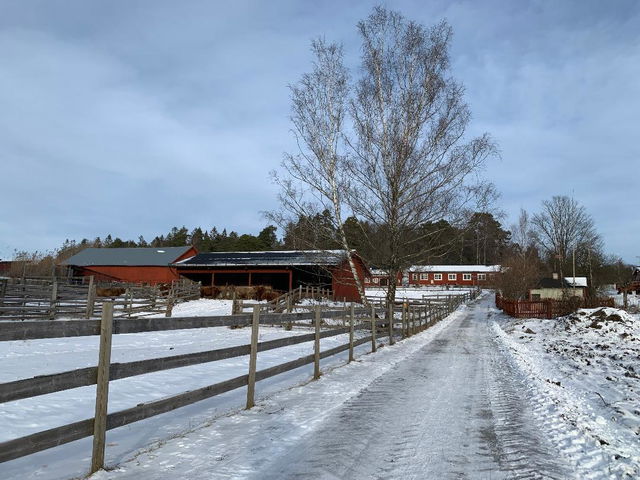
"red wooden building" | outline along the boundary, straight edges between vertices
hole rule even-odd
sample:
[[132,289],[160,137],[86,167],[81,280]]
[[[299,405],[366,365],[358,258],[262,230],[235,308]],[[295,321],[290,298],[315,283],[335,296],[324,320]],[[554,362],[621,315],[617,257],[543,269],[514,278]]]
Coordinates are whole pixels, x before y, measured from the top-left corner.
[[[365,287],[387,287],[389,284],[389,275],[386,271],[379,269],[371,268],[371,276],[365,277],[364,281]],[[402,285],[403,278],[403,274],[399,273],[397,277],[397,285]]]
[[[222,252],[200,253],[192,258],[177,262],[173,265],[180,275],[195,281],[200,281],[204,286],[214,285],[219,286],[230,285],[241,286],[266,285],[280,291],[289,291],[300,286],[313,286],[332,289],[338,299],[345,298],[350,301],[360,301],[354,279],[344,250],[300,250],[298,251],[284,251]],[[370,275],[370,271],[355,252],[353,257],[360,279]]]
[[101,280],[151,284],[168,283],[180,278],[174,263],[193,257],[197,254],[197,250],[191,246],[181,247],[143,248],[88,248],[71,257],[61,264],[68,267],[74,276],[93,276]]
[[497,274],[501,271],[501,267],[497,265],[486,266],[482,265],[420,265],[409,268],[409,285],[423,286],[476,286],[489,285],[493,283]]

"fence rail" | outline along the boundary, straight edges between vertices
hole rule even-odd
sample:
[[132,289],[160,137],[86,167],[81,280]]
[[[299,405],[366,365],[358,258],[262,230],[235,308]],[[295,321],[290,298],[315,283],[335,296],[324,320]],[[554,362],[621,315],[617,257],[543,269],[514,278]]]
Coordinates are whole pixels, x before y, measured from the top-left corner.
[[[89,385],[98,384],[95,417],[0,443],[0,463],[94,435],[91,473],[103,467],[105,443],[104,432],[185,406],[244,386],[248,387],[247,408],[252,407],[255,382],[310,364],[314,364],[314,379],[320,376],[320,360],[348,350],[350,362],[354,359],[354,347],[371,342],[371,351],[375,352],[380,338],[387,337],[391,344],[395,338],[404,338],[424,330],[445,317],[464,301],[477,296],[456,296],[449,301],[430,305],[412,305],[390,306],[384,310],[356,308],[352,303],[347,313],[349,327],[321,329],[323,319],[344,318],[345,310],[323,310],[317,305],[312,312],[284,314],[262,314],[257,306],[252,314],[220,317],[161,318],[145,319],[113,319],[112,308],[105,307],[101,320],[59,321],[5,322],[0,332],[0,341],[23,339],[38,339],[99,334],[101,347],[97,366],[19,380],[0,384],[0,403],[18,400]],[[107,394],[109,381],[143,374],[237,357],[247,355],[252,358],[247,374],[159,400],[141,404],[125,410],[107,414]],[[115,334],[179,329],[244,325],[252,324],[251,343],[222,349],[123,363],[110,363],[111,336]],[[257,352],[280,348],[305,342],[313,342],[313,353],[263,370],[256,370]],[[312,333],[258,342],[260,324],[285,324],[296,320],[310,320],[316,331]],[[320,351],[320,339],[349,334],[349,342],[324,351]],[[369,332],[364,337],[356,339],[353,334],[358,330]]]

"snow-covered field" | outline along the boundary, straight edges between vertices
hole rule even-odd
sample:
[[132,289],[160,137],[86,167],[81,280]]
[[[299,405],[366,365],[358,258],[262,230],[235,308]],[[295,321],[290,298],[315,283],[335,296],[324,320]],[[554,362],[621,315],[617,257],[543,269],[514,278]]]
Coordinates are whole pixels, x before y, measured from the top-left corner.
[[604,308],[582,310],[571,316],[553,320],[533,319],[520,320],[510,319],[494,310],[497,322],[494,326],[497,337],[528,377],[530,385],[536,390],[542,404],[548,405],[553,417],[559,418],[570,429],[557,435],[556,442],[573,444],[572,449],[581,449],[584,457],[590,464],[596,478],[640,478],[640,315],[631,315],[619,309]]
[[[434,286],[436,287],[399,287],[396,291],[396,300],[400,301],[401,300],[410,299],[435,298],[447,296],[463,295],[469,292],[471,289],[461,288],[455,288],[448,289],[445,287]],[[386,295],[386,289],[380,288],[367,288],[365,294],[366,292],[367,297],[375,297],[384,298]]]
[[[225,360],[147,374],[110,382],[109,412],[114,412],[242,375],[248,371],[248,355]],[[0,383],[96,365],[98,353],[98,336],[6,342],[0,342]],[[243,388],[155,417],[108,432],[107,462],[117,462],[150,442],[168,438],[220,415],[243,406],[247,390]],[[95,386],[91,386],[0,404],[0,442],[92,417],[94,413]],[[124,362],[210,350],[250,343],[250,328],[233,329],[222,327],[113,335],[112,362]],[[86,473],[91,451],[91,437],[0,465],[0,479],[17,478],[68,478]],[[313,353],[313,341],[300,344],[258,353],[258,369],[266,368]],[[230,313],[231,301],[203,299],[178,305],[173,312],[175,316],[221,315]],[[313,367],[306,366],[258,383],[257,394],[262,395],[308,381]],[[281,327],[260,326],[260,341],[310,333],[311,329],[294,327],[290,332]],[[348,342],[347,334],[321,339],[321,349],[325,350]],[[345,353],[322,360],[322,369],[344,363]],[[356,351],[363,354],[368,346],[362,345]]]

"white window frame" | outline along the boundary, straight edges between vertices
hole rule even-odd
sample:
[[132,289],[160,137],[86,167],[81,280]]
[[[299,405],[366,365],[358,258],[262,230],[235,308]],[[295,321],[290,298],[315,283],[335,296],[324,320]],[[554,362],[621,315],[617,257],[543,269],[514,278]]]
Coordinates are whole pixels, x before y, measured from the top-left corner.
[[477,275],[477,279],[480,281],[482,280],[486,280],[486,274],[482,273],[478,273]]
[[448,276],[448,280],[451,281],[456,281],[457,279],[457,273],[449,273]]
[[442,280],[442,274],[438,273],[434,274],[434,280]]
[[371,283],[371,278],[369,277],[365,277],[365,283]]
[[412,280],[418,280],[419,276],[419,274],[415,273],[413,273],[412,276]]
[[373,283],[378,284],[380,279],[378,277],[374,277],[373,279]]
[[420,280],[428,280],[428,274],[426,273],[421,273],[420,276]]
[[463,281],[471,281],[472,279],[472,274],[468,273],[464,273],[463,276]]

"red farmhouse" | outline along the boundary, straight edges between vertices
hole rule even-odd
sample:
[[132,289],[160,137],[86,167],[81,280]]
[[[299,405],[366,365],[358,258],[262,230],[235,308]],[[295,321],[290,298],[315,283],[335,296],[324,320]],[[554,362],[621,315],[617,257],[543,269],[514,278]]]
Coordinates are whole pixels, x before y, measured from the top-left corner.
[[88,276],[93,276],[101,280],[151,284],[168,283],[180,278],[177,271],[171,264],[194,256],[198,253],[195,248],[191,246],[181,247],[143,248],[88,248],[71,257],[62,263],[70,268],[73,275]]
[[[312,286],[332,289],[338,299],[345,298],[350,301],[360,301],[355,282],[348,263],[345,250],[302,250],[292,251],[216,252],[198,254],[194,257],[174,264],[180,275],[208,286],[213,285],[219,286],[230,285],[240,286],[267,285],[277,290],[288,291],[301,286]],[[370,275],[369,269],[355,252],[353,256],[360,279]]]
[[409,285],[421,286],[426,285],[471,286],[480,285],[488,285],[493,283],[496,275],[500,272],[501,268],[499,265],[486,266],[480,265],[424,265],[420,266],[414,266],[409,269]]

